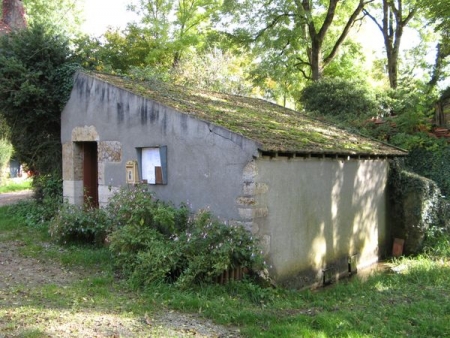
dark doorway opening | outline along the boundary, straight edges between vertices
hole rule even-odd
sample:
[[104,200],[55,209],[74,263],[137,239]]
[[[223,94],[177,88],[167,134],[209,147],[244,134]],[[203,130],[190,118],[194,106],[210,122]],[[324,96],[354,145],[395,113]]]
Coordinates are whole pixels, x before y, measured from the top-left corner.
[[97,208],[99,204],[98,199],[98,163],[97,146],[97,142],[82,142],[83,164],[83,179],[84,201],[84,205],[88,207],[93,207]]

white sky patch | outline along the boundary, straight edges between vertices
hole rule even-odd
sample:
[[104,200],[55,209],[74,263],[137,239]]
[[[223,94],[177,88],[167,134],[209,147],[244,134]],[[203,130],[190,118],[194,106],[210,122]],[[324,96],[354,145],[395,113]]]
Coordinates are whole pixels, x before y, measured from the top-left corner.
[[127,5],[133,1],[131,0],[81,0],[84,1],[85,15],[85,21],[82,27],[83,32],[95,36],[100,36],[110,27],[124,29],[129,22],[136,21],[137,17],[136,14],[127,10]]

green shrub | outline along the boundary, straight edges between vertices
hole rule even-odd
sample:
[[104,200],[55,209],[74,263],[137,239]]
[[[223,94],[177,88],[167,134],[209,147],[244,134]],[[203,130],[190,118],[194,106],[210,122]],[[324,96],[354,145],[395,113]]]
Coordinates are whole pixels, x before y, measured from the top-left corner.
[[114,264],[122,273],[127,278],[129,278],[133,285],[138,286],[145,285],[156,282],[162,282],[167,281],[176,269],[178,261],[178,255],[174,254],[176,251],[176,247],[160,233],[156,230],[141,224],[131,224],[122,227],[115,231],[107,239],[110,244],[110,249],[115,258]]
[[50,221],[49,230],[50,235],[55,241],[66,244],[67,243],[86,243],[100,245],[104,243],[108,232],[111,227],[110,224],[111,220],[104,209],[90,208],[64,203],[54,218]]
[[257,269],[262,268],[262,261],[257,249],[256,243],[248,232],[241,226],[232,226],[223,224],[216,220],[209,212],[201,211],[195,215],[193,220],[185,232],[175,239],[179,244],[179,248],[187,264],[184,268],[177,283],[183,286],[203,282],[210,282],[224,271],[230,269],[238,267],[246,267],[252,269]]
[[442,197],[441,192],[436,183],[431,180],[408,171],[403,167],[401,161],[392,161],[388,180],[390,204],[391,209],[390,212],[394,226],[392,230],[392,236],[405,239],[405,254],[418,253],[422,250],[424,241],[430,229],[446,229],[450,214],[447,201]]
[[52,221],[49,228],[52,238],[61,243],[82,242],[101,244],[107,242],[113,256],[115,267],[136,287],[144,286],[152,283],[169,282],[181,287],[188,287],[197,283],[209,283],[226,270],[238,267],[245,267],[251,270],[261,269],[263,265],[256,242],[246,230],[240,226],[232,226],[221,223],[208,212],[202,211],[191,217],[188,208],[183,205],[177,209],[171,204],[156,199],[145,184],[141,186],[123,188],[113,195],[105,209],[93,209],[64,204]]
[[4,169],[8,163],[12,154],[13,149],[11,143],[4,139],[0,138],[0,183],[2,183]]
[[239,226],[228,226],[217,221],[207,212],[199,212],[186,226],[186,230],[181,233],[173,233],[169,237],[148,225],[144,221],[129,223],[115,230],[108,238],[111,250],[115,259],[115,266],[136,286],[146,285],[155,282],[174,282],[181,287],[187,287],[194,284],[211,282],[224,271],[236,267],[246,267],[250,269],[256,269],[262,266],[262,261],[256,247],[255,242],[247,231]]
[[47,199],[54,200],[58,200],[62,201],[62,179],[58,173],[53,173],[51,174],[41,175],[37,175],[33,176],[32,187],[33,187],[34,195],[35,199],[41,202]]
[[189,210],[184,206],[177,208],[170,204],[156,199],[153,194],[149,191],[147,185],[141,185],[133,188],[123,188],[113,195],[106,208],[107,212],[114,221],[113,226],[114,230],[126,225],[139,224],[144,224],[149,227],[153,228],[164,234],[169,236],[174,232],[183,230],[186,226],[189,215]]
[[433,226],[427,231],[423,246],[423,251],[428,257],[441,259],[444,258],[450,259],[450,229],[446,229],[438,226]]
[[380,114],[380,104],[377,100],[375,95],[364,84],[348,80],[337,78],[325,78],[321,80],[313,82],[303,89],[301,93],[300,101],[307,112],[315,112],[322,116],[343,117],[347,120],[351,120],[355,117],[368,117]]
[[436,182],[440,188],[444,196],[450,196],[450,147],[444,142],[435,141],[435,146],[433,147],[416,146],[410,150],[409,155],[405,160],[405,166],[418,174],[428,178]]
[[58,213],[62,203],[62,180],[56,175],[39,175],[33,177],[32,186],[35,198],[32,200],[21,201],[15,205],[11,206],[11,211],[17,216],[22,219],[27,226],[46,226]]
[[115,259],[115,265],[135,286],[139,286],[161,281],[174,282],[182,288],[197,283],[210,282],[225,270],[236,267],[257,268],[258,264],[262,265],[255,241],[247,231],[239,226],[230,226],[220,223],[208,212],[203,211],[190,218],[188,209],[185,205],[177,208],[170,204],[158,200],[147,190],[146,186],[140,186],[133,188],[124,188],[112,197],[106,210],[111,220],[112,232],[108,239],[111,251]]

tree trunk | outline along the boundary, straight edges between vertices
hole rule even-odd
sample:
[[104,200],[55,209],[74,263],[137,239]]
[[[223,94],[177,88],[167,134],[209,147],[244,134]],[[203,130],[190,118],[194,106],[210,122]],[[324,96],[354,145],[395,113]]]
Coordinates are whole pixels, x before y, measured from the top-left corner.
[[[335,42],[330,52],[324,57],[322,49],[325,38],[333,22],[336,12],[337,6],[340,0],[330,0],[326,15],[322,25],[320,29],[316,29],[315,24],[313,20],[306,19],[308,31],[311,41],[311,46],[308,54],[309,62],[311,69],[311,80],[316,81],[322,77],[324,68],[335,58],[340,47],[347,37],[352,26],[355,22],[365,6],[374,0],[360,0],[358,5],[351,14],[338,38]],[[306,18],[310,18],[312,17],[310,0],[302,0],[302,10]]]
[[309,60],[311,67],[311,77],[313,81],[317,81],[321,79],[323,71],[322,62],[322,51],[321,53],[322,46],[322,42],[313,40],[312,42],[312,46],[310,52]]
[[383,15],[381,24],[373,15],[366,11],[364,13],[371,18],[381,31],[383,35],[386,52],[387,64],[387,68],[390,86],[391,88],[396,89],[398,85],[398,61],[400,46],[400,44],[404,29],[415,14],[417,9],[414,7],[410,8],[408,13],[404,18],[403,11],[403,0],[383,0]]

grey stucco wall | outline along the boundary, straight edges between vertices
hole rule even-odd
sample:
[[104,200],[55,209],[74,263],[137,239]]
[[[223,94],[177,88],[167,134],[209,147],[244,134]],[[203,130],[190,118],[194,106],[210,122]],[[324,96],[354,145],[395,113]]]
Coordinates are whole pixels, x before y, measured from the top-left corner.
[[158,198],[172,201],[176,204],[189,203],[194,210],[210,207],[217,216],[229,220],[240,220],[236,198],[242,193],[244,167],[257,155],[257,146],[254,142],[221,128],[177,112],[172,109],[148,100],[81,73],[76,76],[74,88],[69,101],[62,114],[62,138],[64,158],[63,168],[64,184],[64,194],[70,201],[79,203],[81,199],[75,195],[80,194],[80,178],[73,168],[73,153],[76,153],[76,142],[89,141],[97,141],[99,146],[99,192],[101,204],[105,203],[110,192],[109,186],[117,187],[125,184],[125,165],[127,161],[138,159],[137,147],[167,146],[167,185],[150,185]]
[[83,203],[82,158],[80,142],[91,141],[98,142],[98,176],[100,204],[106,203],[108,198],[118,187],[126,184],[125,166],[127,161],[138,160],[138,147],[167,146],[167,185],[150,185],[158,198],[178,203],[187,203],[195,210],[209,207],[214,214],[224,220],[241,223],[260,238],[261,247],[268,260],[271,275],[281,283],[298,287],[314,284],[321,278],[322,269],[333,266],[339,271],[345,270],[348,256],[357,254],[359,268],[377,262],[379,246],[386,238],[386,184],[388,169],[387,160],[301,159],[273,158],[259,157],[257,143],[226,130],[197,119],[80,73],[75,79],[74,89],[62,115],[62,130],[64,195],[72,203]]
[[358,269],[368,266],[378,261],[379,247],[384,245],[387,230],[386,209],[386,184],[388,172],[388,162],[383,160],[296,159],[287,159],[283,158],[269,159],[262,158],[256,161],[254,180],[256,185],[266,187],[255,195],[256,203],[260,208],[267,206],[268,214],[255,220],[256,233],[261,238],[271,271],[272,276],[281,283],[298,287],[310,285],[321,281],[323,268],[331,268],[336,275],[348,271],[348,258],[356,253]]

